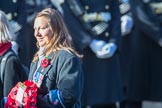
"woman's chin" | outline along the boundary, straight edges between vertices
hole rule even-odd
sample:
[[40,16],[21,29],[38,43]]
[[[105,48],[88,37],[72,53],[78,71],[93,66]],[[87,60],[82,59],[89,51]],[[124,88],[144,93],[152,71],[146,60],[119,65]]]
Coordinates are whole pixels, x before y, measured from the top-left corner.
[[39,46],[42,47],[45,45],[41,43],[40,44],[39,42]]

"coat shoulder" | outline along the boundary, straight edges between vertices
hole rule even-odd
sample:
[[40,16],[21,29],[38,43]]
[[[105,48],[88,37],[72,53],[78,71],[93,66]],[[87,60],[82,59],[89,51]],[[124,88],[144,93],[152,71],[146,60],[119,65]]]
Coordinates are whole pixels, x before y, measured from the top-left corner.
[[70,61],[75,61],[80,62],[80,60],[76,55],[69,51],[64,50],[60,50],[57,55],[56,58],[56,60],[63,61],[61,62]]
[[66,58],[72,57],[76,57],[72,52],[64,50],[60,50],[57,55],[57,57]]

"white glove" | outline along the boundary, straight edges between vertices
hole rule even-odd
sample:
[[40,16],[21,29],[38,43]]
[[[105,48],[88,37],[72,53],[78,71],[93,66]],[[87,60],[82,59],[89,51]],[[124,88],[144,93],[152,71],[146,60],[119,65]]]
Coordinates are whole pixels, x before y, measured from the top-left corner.
[[127,15],[123,15],[121,18],[121,28],[122,36],[124,36],[130,33],[133,27],[133,23],[134,25],[133,21],[132,17],[131,17]]
[[108,43],[104,46],[103,46],[102,50],[98,52],[96,56],[99,58],[103,59],[112,57],[114,54],[117,48],[116,44],[114,43]]
[[93,39],[89,46],[94,53],[97,54],[100,50],[101,52],[101,50],[106,43],[105,41],[99,40],[94,39],[94,41]]

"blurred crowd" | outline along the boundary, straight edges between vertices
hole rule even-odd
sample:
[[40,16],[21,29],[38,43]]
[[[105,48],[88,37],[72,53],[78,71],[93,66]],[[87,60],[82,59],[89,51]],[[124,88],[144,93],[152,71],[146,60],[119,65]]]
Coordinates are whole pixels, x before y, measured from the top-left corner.
[[83,59],[84,85],[82,96],[82,108],[141,108],[144,106],[144,102],[150,102],[157,103],[162,101],[162,68],[161,64],[162,60],[162,0],[1,0],[0,9],[5,12],[16,35],[12,44],[13,49],[19,56],[22,63],[29,67],[30,64],[37,49],[35,45],[36,41],[34,37],[33,21],[36,14],[43,9],[48,7],[56,9],[62,16],[65,22],[73,41],[75,49],[84,56]]

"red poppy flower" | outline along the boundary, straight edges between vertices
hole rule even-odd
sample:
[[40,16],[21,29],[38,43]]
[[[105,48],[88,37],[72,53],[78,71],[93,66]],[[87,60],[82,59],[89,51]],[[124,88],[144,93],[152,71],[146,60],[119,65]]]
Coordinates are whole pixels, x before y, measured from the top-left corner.
[[[23,103],[23,108],[37,108],[36,106],[37,98],[36,100],[37,96],[37,87],[34,83],[34,82],[28,80],[22,83],[26,86],[26,87],[25,91],[23,95],[23,101],[22,99]],[[11,92],[9,93],[7,101],[5,105],[5,108],[19,108],[19,104],[16,100],[16,97],[20,83],[19,81],[16,86],[12,88]]]
[[41,62],[41,66],[44,68],[46,68],[49,64],[50,63],[48,57],[45,57]]

